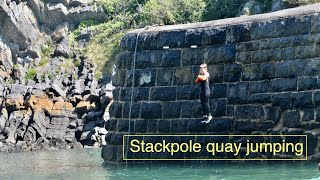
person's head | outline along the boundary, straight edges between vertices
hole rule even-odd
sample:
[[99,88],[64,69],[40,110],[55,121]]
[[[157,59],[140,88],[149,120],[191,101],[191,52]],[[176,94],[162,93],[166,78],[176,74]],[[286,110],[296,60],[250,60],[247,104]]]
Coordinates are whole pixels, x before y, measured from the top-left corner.
[[200,67],[200,74],[205,74],[207,71],[207,64],[203,63],[205,64],[201,64]]

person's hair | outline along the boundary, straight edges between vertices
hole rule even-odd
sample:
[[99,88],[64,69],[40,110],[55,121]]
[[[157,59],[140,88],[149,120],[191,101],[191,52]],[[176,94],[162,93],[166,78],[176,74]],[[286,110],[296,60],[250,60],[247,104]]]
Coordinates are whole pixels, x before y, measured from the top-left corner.
[[204,63],[200,65],[200,68],[204,68],[207,69],[207,65],[208,64]]

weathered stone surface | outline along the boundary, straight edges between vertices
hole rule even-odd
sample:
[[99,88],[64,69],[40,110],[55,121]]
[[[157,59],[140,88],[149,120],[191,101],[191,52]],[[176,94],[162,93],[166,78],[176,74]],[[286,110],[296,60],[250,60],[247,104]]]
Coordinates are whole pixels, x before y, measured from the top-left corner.
[[153,103],[149,102],[151,103],[145,102],[147,103],[142,103],[141,106],[141,118],[147,119],[158,118],[162,117],[162,105],[158,103]]
[[11,112],[15,110],[17,110],[23,107],[24,103],[24,99],[22,95],[20,94],[8,94],[10,95],[6,96],[5,106],[6,106],[8,111]]
[[181,66],[181,51],[179,50],[167,50],[169,51],[164,51],[163,55],[162,56],[162,61],[161,66],[164,67],[177,67]]
[[225,68],[224,77],[224,81],[229,82],[234,82],[239,81],[241,77],[242,67],[240,64],[229,64],[231,65],[226,65]]
[[301,127],[300,117],[300,113],[297,111],[287,111],[284,115],[284,124],[286,127],[293,128],[297,128]]
[[298,80],[294,78],[290,79],[292,78],[288,79],[276,79],[271,81],[271,87],[272,91],[276,92],[289,91],[296,90],[297,88],[297,84],[296,86],[297,81]]
[[249,83],[246,83],[245,82],[241,83],[229,84],[228,102],[232,104],[245,103],[247,101],[249,93]]
[[174,87],[154,87],[156,88],[151,88],[150,93],[150,100],[153,101],[160,101],[158,100],[165,101],[171,101],[176,99],[176,88]]

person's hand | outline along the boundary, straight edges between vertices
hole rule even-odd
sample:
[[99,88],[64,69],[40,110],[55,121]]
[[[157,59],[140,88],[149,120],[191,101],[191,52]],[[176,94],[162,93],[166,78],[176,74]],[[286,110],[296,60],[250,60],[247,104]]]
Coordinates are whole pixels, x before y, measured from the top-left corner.
[[196,84],[199,84],[199,78],[197,77],[195,81]]

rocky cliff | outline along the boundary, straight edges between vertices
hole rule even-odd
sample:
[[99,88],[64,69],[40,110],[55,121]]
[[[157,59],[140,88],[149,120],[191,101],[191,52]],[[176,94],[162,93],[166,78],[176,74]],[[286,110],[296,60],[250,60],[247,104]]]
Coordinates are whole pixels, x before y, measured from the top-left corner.
[[81,54],[81,50],[89,39],[90,32],[82,32],[80,37],[74,42],[70,42],[70,34],[78,25],[81,21],[89,19],[104,20],[106,16],[102,9],[90,1],[84,0],[50,0],[46,1],[38,0],[0,0],[0,130],[0,152],[7,152],[46,149],[79,148],[86,146],[99,146],[104,143],[104,137],[107,132],[103,127],[105,121],[108,117],[108,105],[112,98],[111,91],[113,87],[109,84],[99,84],[95,77],[95,66]]

